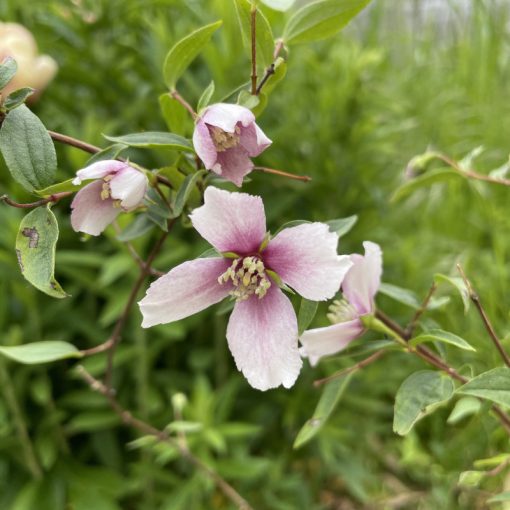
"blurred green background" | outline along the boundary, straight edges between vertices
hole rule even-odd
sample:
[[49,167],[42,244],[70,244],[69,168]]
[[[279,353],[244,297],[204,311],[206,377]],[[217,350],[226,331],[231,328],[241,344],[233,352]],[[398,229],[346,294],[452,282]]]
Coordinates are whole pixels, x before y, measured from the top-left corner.
[[[455,274],[455,263],[461,261],[474,282],[501,337],[509,334],[510,224],[508,189],[460,180],[422,190],[400,203],[390,203],[391,194],[403,181],[406,162],[431,146],[459,159],[479,144],[487,149],[475,164],[483,172],[507,161],[510,130],[509,3],[494,0],[450,1],[377,0],[345,30],[329,41],[292,47],[288,55],[289,73],[273,94],[258,122],[274,143],[259,159],[262,164],[314,177],[309,185],[256,173],[244,190],[264,195],[271,230],[291,219],[324,220],[358,214],[358,224],[340,243],[341,253],[360,252],[363,239],[378,242],[384,248],[385,281],[425,295],[435,273]],[[409,355],[391,354],[357,374],[337,409],[315,440],[298,450],[291,449],[298,430],[312,413],[320,394],[312,381],[356,362],[355,358],[333,357],[314,369],[306,364],[295,387],[262,393],[252,389],[235,368],[224,338],[227,316],[213,309],[174,324],[141,331],[139,311],[135,308],[116,358],[115,381],[119,400],[139,416],[161,428],[175,418],[170,398],[179,391],[188,397],[183,418],[203,424],[201,430],[189,435],[191,448],[233,484],[256,508],[284,510],[418,509],[482,509],[489,494],[500,491],[505,483],[504,473],[469,491],[457,487],[458,473],[471,468],[474,460],[507,451],[507,437],[487,412],[452,425],[445,423],[452,405],[425,419],[404,439],[392,433],[393,397],[407,375],[426,366]],[[21,22],[35,34],[41,50],[59,61],[59,74],[34,108],[47,127],[105,147],[103,136],[166,128],[157,97],[165,91],[160,68],[170,45],[193,29],[220,18],[225,22],[209,47],[180,81],[179,90],[193,105],[212,78],[216,84],[216,101],[249,78],[249,61],[230,0],[3,0],[0,4],[0,20]],[[136,432],[123,427],[102,396],[89,391],[66,361],[38,368],[0,362],[0,510],[230,509],[228,500],[168,446],[140,447]],[[70,228],[67,202],[54,208],[60,223],[56,276],[72,298],[56,301],[32,289],[17,270],[14,242],[22,211],[0,206],[0,343],[8,345],[43,340],[66,340],[83,349],[104,342],[124,304],[138,270],[111,228],[105,237],[84,241]],[[500,364],[474,310],[465,315],[457,295],[446,306],[427,315],[426,321],[463,336],[478,349],[476,354],[445,350],[446,359],[469,375]],[[178,226],[154,266],[164,270],[205,250],[195,231]],[[58,145],[60,178],[68,178],[87,161],[88,155]],[[168,152],[133,151],[130,158],[153,169],[168,164]],[[413,310],[380,295],[378,305],[405,326]],[[31,200],[1,166],[1,191],[22,202]],[[84,361],[91,374],[102,376],[106,359],[101,355]],[[286,16],[265,8],[276,36],[280,34]],[[143,254],[157,236],[135,242]],[[314,324],[326,324],[323,307]],[[184,131],[189,135],[193,126],[187,119]]]

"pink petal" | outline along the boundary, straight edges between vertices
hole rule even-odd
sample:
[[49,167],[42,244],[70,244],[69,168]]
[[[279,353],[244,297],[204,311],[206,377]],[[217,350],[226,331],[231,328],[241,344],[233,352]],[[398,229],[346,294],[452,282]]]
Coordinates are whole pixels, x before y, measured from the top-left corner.
[[244,375],[252,387],[263,391],[283,385],[286,389],[293,385],[300,371],[302,364],[299,353],[297,339],[297,322],[295,312],[289,300],[276,285],[272,285],[266,295],[260,299],[254,295],[247,300],[236,303],[227,328],[227,339],[237,367]]
[[225,179],[234,183],[241,188],[244,176],[250,173],[254,166],[246,151],[243,147],[239,146],[227,150],[223,152],[219,152],[217,156],[217,163],[211,168],[214,172],[220,175]]
[[240,122],[243,126],[247,126],[255,121],[255,116],[250,110],[245,107],[236,104],[218,103],[212,105],[207,108],[202,116],[204,122],[210,125],[218,127],[227,132],[233,133],[238,122]]
[[140,171],[128,166],[126,166],[117,172],[109,182],[112,198],[119,200],[121,200],[121,205],[126,211],[135,207],[143,200],[148,184],[148,178]]
[[221,258],[201,258],[185,262],[174,268],[168,273],[152,283],[145,296],[139,303],[140,309],[143,316],[142,327],[147,328],[155,325],[173,322],[194,314],[220,301],[226,297],[231,289],[228,284],[220,285],[217,280],[219,276],[231,265],[229,260]]
[[103,161],[99,161],[77,171],[76,177],[73,181],[73,184],[78,185],[85,180],[102,178],[109,174],[113,174],[121,170],[127,166],[126,163],[114,160],[105,160]]
[[249,156],[253,157],[257,156],[273,143],[254,122],[253,124],[241,129],[240,143],[247,151]]
[[98,180],[89,184],[80,190],[76,195],[71,205],[71,224],[73,229],[78,232],[83,232],[95,236],[99,235],[117,216],[122,210],[113,206],[113,200],[109,198],[104,200],[101,199],[101,193],[103,184],[103,180]]
[[321,223],[307,223],[293,227],[284,229],[271,240],[263,255],[265,265],[274,271],[290,286],[305,298],[316,301],[332,298],[339,289],[343,279],[352,264],[348,256],[337,256],[338,235],[329,231],[328,225]]
[[347,274],[342,285],[342,291],[347,300],[355,307],[360,315],[371,313],[374,307],[374,298],[380,286],[382,270],[382,253],[381,248],[377,244],[367,241],[363,243],[365,251],[365,255],[353,254],[351,258],[353,265]]
[[300,339],[302,345],[301,354],[309,359],[312,366],[315,366],[321,357],[334,354],[343,350],[354,340],[360,336],[364,330],[362,322],[358,319],[348,321],[321,328],[308,330],[303,333]]
[[260,197],[242,193],[230,192],[210,186],[206,190],[204,196],[204,205],[194,210],[190,216],[193,225],[200,235],[215,247],[218,251],[223,252],[231,251],[240,254],[248,254],[257,251],[264,238],[266,230],[266,223],[263,203]]
[[217,150],[211,137],[208,129],[203,119],[199,119],[195,127],[193,135],[193,145],[198,156],[203,162],[207,170],[208,169],[212,169],[217,159]]

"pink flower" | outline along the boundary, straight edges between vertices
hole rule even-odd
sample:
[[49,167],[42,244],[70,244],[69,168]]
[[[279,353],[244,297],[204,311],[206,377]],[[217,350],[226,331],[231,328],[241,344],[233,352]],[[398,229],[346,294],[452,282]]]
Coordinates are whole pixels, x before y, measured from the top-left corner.
[[365,330],[360,317],[372,313],[375,308],[374,299],[380,285],[382,270],[382,253],[379,245],[367,241],[363,243],[365,250],[365,255],[354,254],[350,256],[353,265],[348,271],[342,284],[342,290],[344,298],[340,301],[334,301],[327,316],[334,324],[330,326],[306,331],[300,338],[302,346],[302,354],[308,357],[312,365],[316,364],[321,357],[336,353],[344,349],[354,340],[361,336]]
[[287,388],[294,384],[302,365],[298,347],[298,335],[296,315],[290,301],[278,286],[279,279],[309,300],[325,300],[334,296],[351,264],[348,256],[337,256],[338,235],[330,232],[327,225],[322,223],[308,223],[283,230],[268,241],[264,208],[262,198],[242,193],[232,193],[209,186],[205,192],[205,203],[190,214],[193,227],[219,252],[229,257],[200,258],[181,264],[153,283],[140,303],[144,327],[173,322],[198,312],[230,295],[236,300],[227,328],[227,341],[237,366],[254,388],[265,390],[282,385]]
[[76,195],[71,205],[72,210],[71,223],[74,230],[96,236],[100,234],[117,216],[122,211],[127,212],[137,207],[143,200],[148,184],[148,179],[143,173],[123,162],[112,160],[106,160],[97,162],[78,171],[72,184],[78,185],[85,180],[95,180],[81,189]]
[[255,123],[255,116],[250,110],[242,106],[234,104],[218,103],[206,108],[197,121],[193,136],[193,143],[197,154],[207,168],[240,187],[245,176],[252,171],[254,165],[250,158],[258,155],[262,152],[272,143]]

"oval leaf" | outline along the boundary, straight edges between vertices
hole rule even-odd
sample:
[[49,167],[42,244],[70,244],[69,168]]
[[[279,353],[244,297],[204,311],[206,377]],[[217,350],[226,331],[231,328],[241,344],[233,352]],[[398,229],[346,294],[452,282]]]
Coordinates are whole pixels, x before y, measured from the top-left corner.
[[506,406],[510,406],[510,369],[505,367],[499,367],[483,373],[475,377],[461,387],[457,389],[457,393],[482,398]]
[[447,420],[447,424],[454,425],[465,418],[479,412],[482,404],[480,400],[476,398],[472,397],[463,397],[457,401],[450,415]]
[[14,179],[29,191],[47,187],[53,182],[57,167],[56,155],[53,143],[46,129],[38,117],[31,112],[25,105],[21,105],[8,113],[0,129],[0,150]]
[[54,277],[55,250],[59,232],[56,219],[49,207],[39,207],[27,214],[23,219],[20,225],[16,240],[16,252],[20,268],[23,275],[33,286],[52,297],[61,298],[68,297]]
[[66,342],[60,341],[43,341],[17,346],[0,346],[0,353],[10,359],[23,364],[34,364],[45,363],[64,359],[75,358],[82,358],[81,352],[77,350],[75,346]]
[[27,88],[22,88],[15,91],[10,94],[5,101],[4,106],[8,111],[12,110],[24,103],[28,97],[32,95],[36,90],[29,87],[25,87]]
[[284,30],[283,38],[286,43],[291,44],[308,42],[326,38],[335,34],[348,24],[358,13],[370,3],[370,0],[320,0],[304,6],[295,13],[289,20]]
[[215,85],[214,81],[211,81],[207,88],[204,91],[200,97],[197,106],[197,111],[199,112],[205,108],[210,102],[215,90]]
[[9,83],[16,73],[17,69],[17,63],[13,58],[9,56],[0,64],[0,90],[2,89]]
[[300,335],[306,330],[312,321],[316,314],[318,306],[318,302],[302,298],[299,310],[298,317],[298,331]]
[[400,435],[406,435],[420,419],[434,411],[439,405],[449,400],[454,391],[454,384],[452,380],[438,372],[425,370],[423,371],[415,372],[404,381],[397,392],[395,402],[393,428],[394,432]]
[[458,290],[462,300],[464,306],[464,310],[465,314],[468,312],[470,304],[469,290],[467,288],[462,278],[458,277],[452,277],[441,274],[434,274],[434,282],[439,283],[445,282],[451,285]]
[[356,223],[358,219],[358,215],[353,215],[348,217],[344,218],[327,221],[326,223],[329,227],[329,231],[336,233],[340,237],[348,233],[353,227]]
[[216,22],[205,26],[193,32],[176,43],[170,50],[165,59],[163,67],[163,72],[165,83],[170,89],[174,90],[178,80],[191,63],[203,49],[209,41],[214,32],[222,25],[222,20]]
[[133,147],[142,148],[161,148],[175,150],[183,150],[193,152],[193,147],[190,141],[183,137],[172,133],[160,132],[144,132],[140,133],[136,133],[119,136],[112,136],[102,135],[110,141]]
[[409,341],[410,345],[415,346],[427,342],[434,342],[436,341],[452,345],[464,350],[473,351],[477,351],[467,341],[460,337],[450,332],[445,331],[437,329],[428,331],[414,338]]
[[196,184],[198,179],[204,175],[208,171],[202,170],[192,173],[186,177],[183,183],[179,189],[176,197],[173,209],[173,215],[176,217],[180,215],[190,195]]
[[351,373],[332,381],[326,385],[314,412],[312,417],[303,425],[296,438],[293,445],[295,449],[299,448],[311,440],[322,428],[342,397],[351,379],[353,374]]

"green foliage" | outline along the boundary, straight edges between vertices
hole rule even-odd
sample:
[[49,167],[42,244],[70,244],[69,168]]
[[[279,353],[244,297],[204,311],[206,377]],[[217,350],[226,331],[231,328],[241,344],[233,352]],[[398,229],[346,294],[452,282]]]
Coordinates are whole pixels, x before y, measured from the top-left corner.
[[299,308],[298,319],[298,330],[299,336],[307,329],[314,318],[317,312],[318,306],[318,302],[309,300],[302,298],[301,303]]
[[160,132],[144,132],[142,133],[134,133],[121,136],[110,136],[104,135],[107,140],[132,147],[148,149],[159,148],[174,150],[184,150],[193,152],[193,147],[191,142],[181,136],[172,133]]
[[35,90],[29,87],[25,87],[11,93],[7,97],[4,103],[4,106],[7,111],[9,111],[23,104],[35,91]]
[[6,57],[0,64],[0,89],[2,89],[9,83],[16,73],[17,69],[17,64],[15,60],[11,57]]
[[72,358],[80,358],[81,354],[74,346],[66,342],[58,341],[44,341],[40,342],[30,343],[18,346],[0,346],[0,353],[10,359],[23,364],[36,364],[45,363]]
[[447,344],[452,345],[458,348],[469,351],[477,351],[467,341],[457,335],[450,332],[445,331],[438,329],[434,329],[426,332],[414,338],[409,342],[411,346],[416,346],[423,343],[430,342],[439,342]]
[[485,372],[475,377],[458,389],[457,393],[464,395],[468,395],[485,399],[504,406],[510,406],[510,369],[505,367],[500,367]]

